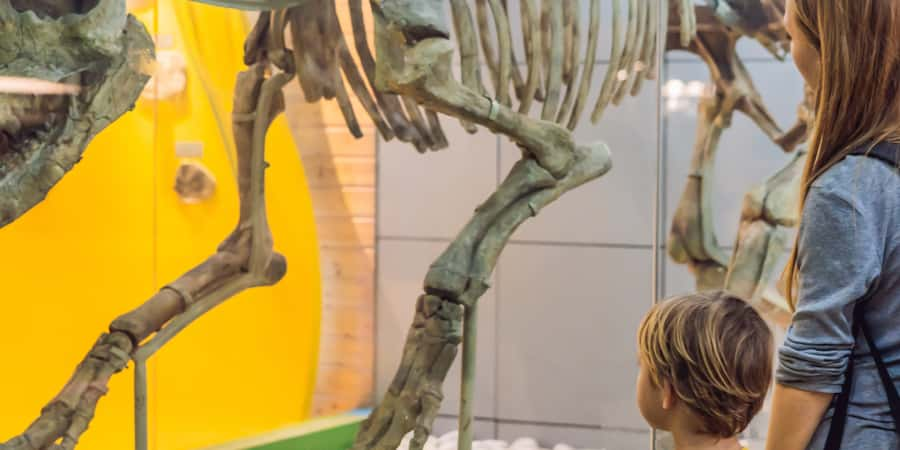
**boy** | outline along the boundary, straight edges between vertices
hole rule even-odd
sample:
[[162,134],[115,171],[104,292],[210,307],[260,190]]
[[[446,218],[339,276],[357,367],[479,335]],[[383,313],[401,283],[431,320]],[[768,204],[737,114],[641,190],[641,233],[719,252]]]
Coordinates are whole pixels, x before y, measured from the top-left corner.
[[737,437],[761,408],[771,383],[773,368],[773,337],[767,325],[751,306],[739,299],[722,292],[715,292],[677,297],[654,306],[643,319],[638,334],[640,370],[637,383],[637,402],[642,415],[652,427],[671,432],[677,450],[737,450],[741,448]]

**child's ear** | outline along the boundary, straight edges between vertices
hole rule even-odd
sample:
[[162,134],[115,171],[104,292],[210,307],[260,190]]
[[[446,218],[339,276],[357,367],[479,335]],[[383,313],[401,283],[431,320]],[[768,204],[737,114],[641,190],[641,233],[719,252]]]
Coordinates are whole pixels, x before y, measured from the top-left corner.
[[674,408],[677,402],[677,397],[675,394],[674,388],[669,381],[663,381],[662,392],[662,408],[665,410],[670,410]]

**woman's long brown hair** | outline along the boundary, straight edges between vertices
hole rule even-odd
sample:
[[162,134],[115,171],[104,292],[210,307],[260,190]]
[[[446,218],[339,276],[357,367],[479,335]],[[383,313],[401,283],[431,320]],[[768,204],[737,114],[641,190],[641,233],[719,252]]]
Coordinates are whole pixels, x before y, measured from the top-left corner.
[[[793,0],[795,13],[801,31],[819,53],[819,79],[816,88],[816,110],[809,143],[809,155],[803,174],[800,199],[800,211],[811,184],[823,173],[855,149],[883,141],[900,141],[900,0]],[[797,304],[798,258],[796,244],[784,274],[786,290],[792,310]]]

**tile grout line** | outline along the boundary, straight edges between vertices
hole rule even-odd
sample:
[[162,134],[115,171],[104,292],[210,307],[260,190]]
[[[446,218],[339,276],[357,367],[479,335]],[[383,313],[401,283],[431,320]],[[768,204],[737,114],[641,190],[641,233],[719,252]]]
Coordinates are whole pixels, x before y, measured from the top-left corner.
[[[618,426],[593,425],[565,422],[538,421],[481,416],[474,416],[476,421],[500,424],[519,425],[528,425],[545,427],[566,428],[586,429],[590,430],[619,432],[639,434],[649,433],[649,429]],[[458,419],[458,415],[448,414],[438,414],[437,418],[452,420]],[[499,432],[497,437],[499,438]]]

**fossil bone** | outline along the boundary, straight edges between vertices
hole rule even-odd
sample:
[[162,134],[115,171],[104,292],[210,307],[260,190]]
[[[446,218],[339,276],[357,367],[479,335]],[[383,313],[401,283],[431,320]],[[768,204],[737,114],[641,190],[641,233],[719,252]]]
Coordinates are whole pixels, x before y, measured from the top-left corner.
[[[96,1],[93,7],[79,7],[79,2],[29,2],[0,0],[0,77],[16,77],[32,79],[38,82],[59,82],[79,87],[76,93],[46,96],[17,93],[0,93],[0,227],[8,224],[42,201],[49,191],[79,160],[90,140],[119,116],[131,109],[149,77],[147,71],[153,52],[151,41],[143,27],[125,13],[124,1],[108,0]],[[57,20],[54,15],[68,14],[65,20]]]
[[[239,222],[233,233],[224,240],[214,255],[161,290],[138,308],[114,320],[107,333],[102,335],[62,390],[41,412],[39,418],[32,423],[24,433],[0,445],[2,450],[69,450],[75,447],[80,436],[86,431],[100,397],[106,393],[108,381],[114,373],[121,371],[136,353],[153,351],[197,318],[236,293],[252,287],[274,284],[283,277],[287,266],[284,257],[274,252],[266,217],[263,191],[265,163],[264,159],[265,131],[284,106],[281,88],[291,77],[283,73],[265,79],[265,65],[256,64],[238,77],[234,108],[234,137],[238,152],[240,212]],[[146,344],[138,345],[152,337]]]

